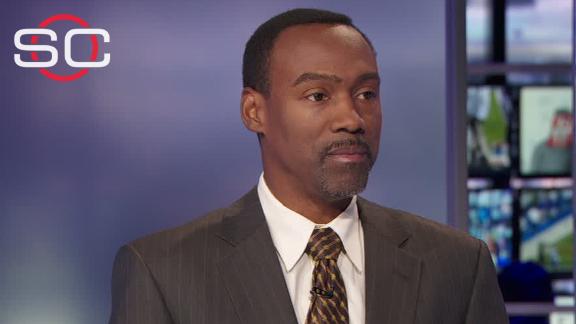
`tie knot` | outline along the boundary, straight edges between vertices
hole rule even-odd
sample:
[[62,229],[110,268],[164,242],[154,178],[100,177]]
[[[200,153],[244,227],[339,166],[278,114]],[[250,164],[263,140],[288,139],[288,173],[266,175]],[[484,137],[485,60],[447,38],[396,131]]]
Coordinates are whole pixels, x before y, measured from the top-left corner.
[[337,233],[328,227],[323,228],[318,228],[314,229],[306,248],[305,252],[311,256],[314,260],[325,259],[333,259],[337,260],[340,253],[343,249],[343,245]]

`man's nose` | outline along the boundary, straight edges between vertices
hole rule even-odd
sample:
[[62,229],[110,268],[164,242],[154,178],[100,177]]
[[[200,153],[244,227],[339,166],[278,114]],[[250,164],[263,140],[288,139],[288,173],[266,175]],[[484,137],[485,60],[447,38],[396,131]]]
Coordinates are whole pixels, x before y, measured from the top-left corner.
[[354,134],[358,133],[363,134],[365,131],[365,122],[363,118],[359,109],[351,96],[343,96],[337,103],[334,108],[334,112],[332,124],[332,132],[339,132],[343,131]]

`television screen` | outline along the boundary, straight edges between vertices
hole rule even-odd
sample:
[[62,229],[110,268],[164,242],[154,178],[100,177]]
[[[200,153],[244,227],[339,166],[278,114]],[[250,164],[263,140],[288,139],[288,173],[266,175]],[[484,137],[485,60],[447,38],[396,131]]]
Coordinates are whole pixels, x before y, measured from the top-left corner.
[[474,190],[469,192],[469,233],[474,236],[484,241],[488,246],[497,269],[501,269],[511,262],[512,258],[512,225],[511,221],[512,217],[512,194],[510,190],[506,189],[484,189],[482,190]]
[[571,273],[573,265],[573,230],[572,207],[572,189],[525,189],[520,194],[520,261],[533,261],[540,264],[551,273]]
[[506,14],[506,43],[507,60],[512,63],[570,63],[572,54],[572,0],[508,0]]
[[572,91],[570,87],[526,87],[521,89],[520,98],[520,170],[522,175],[533,176],[570,176],[572,151],[571,153],[573,127],[572,122]]
[[491,49],[491,0],[467,0],[466,13],[466,20],[467,54],[468,62],[484,62],[489,61]]
[[467,95],[467,156],[469,176],[474,177],[491,176],[500,173],[507,173],[510,168],[510,163],[509,126],[511,106],[510,101],[506,95],[503,88],[499,87],[480,86],[478,87],[469,87]]

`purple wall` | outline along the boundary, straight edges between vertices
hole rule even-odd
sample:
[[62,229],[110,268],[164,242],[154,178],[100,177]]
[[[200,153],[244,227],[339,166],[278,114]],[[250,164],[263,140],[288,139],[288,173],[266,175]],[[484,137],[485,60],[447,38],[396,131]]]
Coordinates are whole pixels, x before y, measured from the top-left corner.
[[[120,245],[141,235],[183,223],[210,210],[227,204],[255,185],[261,168],[256,136],[244,129],[239,118],[239,99],[241,88],[241,58],[244,44],[257,25],[273,15],[292,7],[321,7],[348,13],[372,40],[377,49],[382,79],[382,99],[384,114],[381,154],[364,197],[390,206],[409,210],[446,222],[444,36],[444,1],[438,1],[243,1],[22,1],[3,1],[0,13],[0,72],[3,80],[0,89],[0,292],[0,323],[93,324],[106,322],[109,310],[109,282],[113,257]],[[110,32],[112,42],[104,47],[112,55],[109,67],[92,70],[86,77],[71,83],[60,83],[47,79],[34,70],[17,67],[13,61],[13,36],[17,29],[35,27],[47,17],[62,12],[72,13]],[[61,40],[71,24],[62,23],[53,25]]]

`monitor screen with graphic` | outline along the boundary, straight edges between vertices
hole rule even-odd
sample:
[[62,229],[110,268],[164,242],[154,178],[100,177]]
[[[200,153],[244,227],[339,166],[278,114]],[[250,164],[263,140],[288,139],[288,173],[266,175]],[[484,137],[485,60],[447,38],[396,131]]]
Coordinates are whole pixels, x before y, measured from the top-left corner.
[[569,176],[571,171],[572,143],[573,126],[572,121],[572,91],[570,87],[562,87],[526,87],[521,89],[520,96],[520,170],[522,175],[531,176]]
[[525,189],[520,194],[520,261],[533,261],[540,264],[551,273],[571,273],[573,261],[573,230],[572,207],[572,189]]
[[489,60],[491,55],[491,45],[490,45],[492,38],[491,25],[492,21],[491,12],[492,8],[491,4],[491,0],[467,0],[466,11],[466,18],[467,22],[466,26],[467,50],[467,54],[468,62],[474,63],[479,62],[485,62]]
[[491,253],[493,261],[498,269],[501,269],[510,263],[512,259],[512,194],[510,189],[485,189],[481,190],[474,190],[469,192],[469,230],[470,234],[485,241]]
[[572,0],[508,0],[506,14],[506,50],[507,60],[511,63],[570,63],[572,52]]
[[469,176],[473,177],[484,176],[490,176],[503,173],[508,173],[511,165],[509,136],[511,104],[509,99],[502,87],[478,86],[468,87],[467,106],[467,156]]

